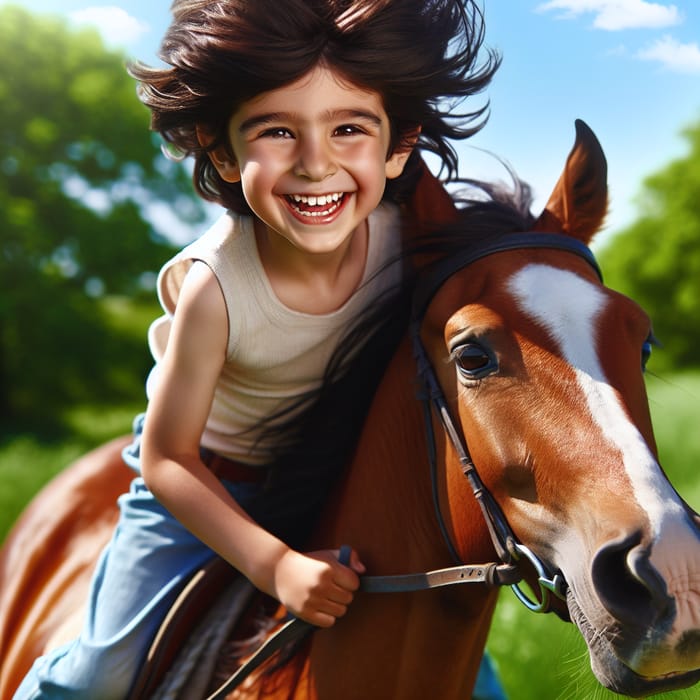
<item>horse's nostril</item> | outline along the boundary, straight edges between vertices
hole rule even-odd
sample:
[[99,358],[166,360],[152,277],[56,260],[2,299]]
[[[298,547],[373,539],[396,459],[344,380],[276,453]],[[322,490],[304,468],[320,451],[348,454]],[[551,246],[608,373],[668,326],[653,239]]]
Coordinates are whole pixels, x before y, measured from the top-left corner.
[[664,580],[649,561],[649,551],[642,543],[642,533],[634,533],[619,540],[610,542],[599,549],[594,558],[592,568],[592,578],[597,593],[603,605],[616,619],[623,623],[636,626],[642,624],[646,626],[664,618],[673,606],[673,600],[668,595]]

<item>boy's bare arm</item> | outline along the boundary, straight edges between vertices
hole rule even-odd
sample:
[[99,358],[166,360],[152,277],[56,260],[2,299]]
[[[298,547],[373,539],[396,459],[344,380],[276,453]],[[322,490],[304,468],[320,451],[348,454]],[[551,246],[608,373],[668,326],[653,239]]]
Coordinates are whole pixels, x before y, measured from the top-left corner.
[[[252,520],[199,458],[200,440],[211,406],[214,389],[225,359],[228,336],[228,323],[224,300],[216,278],[206,265],[195,263],[182,288],[158,382],[148,408],[144,430],[141,459],[143,476],[150,489],[169,511],[199,538],[251,580],[257,587],[281,600],[293,613],[316,625],[327,626],[344,613],[358,584],[356,573],[338,563],[329,551],[306,556],[295,552]],[[352,567],[361,572],[362,568],[355,557]]]

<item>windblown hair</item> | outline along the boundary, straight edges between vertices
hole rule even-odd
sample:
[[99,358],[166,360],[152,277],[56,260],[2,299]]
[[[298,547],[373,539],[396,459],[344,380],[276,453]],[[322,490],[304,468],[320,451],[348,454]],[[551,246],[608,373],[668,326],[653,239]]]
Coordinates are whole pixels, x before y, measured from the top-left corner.
[[[173,20],[163,40],[159,55],[168,67],[157,68],[134,62],[128,70],[140,83],[139,97],[152,113],[151,125],[181,157],[194,156],[193,180],[198,194],[242,214],[250,214],[239,183],[225,183],[210,162],[207,152],[224,145],[230,150],[228,127],[231,116],[245,102],[260,94],[292,83],[320,64],[328,67],[352,84],[380,93],[392,128],[390,152],[409,147],[419,126],[421,130],[417,146],[437,154],[450,178],[457,174],[457,157],[449,139],[465,139],[480,129],[487,116],[487,104],[459,114],[454,109],[465,99],[484,90],[500,63],[500,57],[489,49],[482,64],[480,54],[484,37],[483,14],[474,0],[175,0],[172,6]],[[418,174],[418,155],[414,152],[402,176],[388,183],[385,197],[400,203],[411,191]],[[198,141],[197,127],[213,139],[204,149]]]

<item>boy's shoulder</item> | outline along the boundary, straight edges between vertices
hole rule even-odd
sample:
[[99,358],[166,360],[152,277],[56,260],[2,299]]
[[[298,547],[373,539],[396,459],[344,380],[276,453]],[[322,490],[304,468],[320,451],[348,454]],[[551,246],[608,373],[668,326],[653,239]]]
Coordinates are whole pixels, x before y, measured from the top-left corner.
[[201,261],[207,264],[219,278],[222,273],[222,266],[226,266],[226,261],[237,260],[246,257],[244,249],[254,245],[252,219],[227,211],[218,218],[203,234],[183,248],[162,266],[158,275],[157,290],[159,300],[165,309],[173,309],[186,276],[195,261]]
[[227,210],[202,234],[183,248],[164,265],[163,269],[179,262],[200,259],[206,260],[209,256],[218,254],[224,250],[230,250],[231,246],[236,246],[246,243],[250,246],[250,240],[253,233],[252,218],[240,215]]

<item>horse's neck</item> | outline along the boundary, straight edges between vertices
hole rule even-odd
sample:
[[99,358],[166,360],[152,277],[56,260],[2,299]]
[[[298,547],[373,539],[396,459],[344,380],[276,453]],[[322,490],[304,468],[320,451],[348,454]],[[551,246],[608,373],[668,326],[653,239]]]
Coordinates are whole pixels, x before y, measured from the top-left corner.
[[[357,593],[346,614],[329,629],[317,630],[292,661],[263,682],[267,689],[259,697],[274,698],[353,700],[360,698],[383,698],[461,700],[470,697],[489,627],[495,596],[481,587],[458,586],[414,593],[377,594]],[[452,564],[441,534],[433,505],[423,409],[418,397],[417,374],[408,339],[404,339],[392,360],[376,393],[350,465],[326,507],[308,548],[317,549],[349,544],[357,550],[370,575],[416,573]]]
[[327,545],[349,544],[356,548],[372,573],[392,573],[391,569],[404,570],[407,564],[423,565],[429,560],[436,561],[434,550],[440,550],[439,534],[434,531],[435,522],[432,504],[421,406],[416,398],[415,366],[407,343],[402,343],[380,384],[369,412],[354,456],[343,480],[328,508],[320,532]]
[[[424,407],[419,397],[423,390],[419,383],[409,340],[405,339],[390,364],[372,402],[355,454],[341,484],[328,507],[316,543],[321,546],[351,545],[357,548],[372,573],[403,573],[407,571],[444,567],[454,564],[440,529],[433,499]],[[446,444],[444,430],[436,427],[438,478],[443,484],[447,473],[452,481],[458,480],[457,487],[452,489],[452,505],[443,502],[442,509],[446,519],[450,521],[450,510],[458,510],[454,517],[458,523],[468,523],[468,527],[460,526],[460,551],[465,561],[492,556],[488,532],[476,502],[461,471],[457,456],[451,453],[445,456]]]
[[[311,666],[321,697],[348,698],[367,697],[440,698],[467,698],[481,658],[495,597],[481,587],[459,586],[411,594],[358,594],[345,617],[332,628],[314,636]],[[416,371],[408,343],[402,343],[376,394],[352,464],[319,529],[316,545],[327,546],[350,544],[357,549],[369,575],[409,573],[447,566],[452,563],[441,535],[432,500],[423,411],[417,397]],[[421,667],[420,678],[433,678],[431,688],[421,687],[414,669]],[[338,658],[346,659],[341,666],[339,678]],[[455,672],[444,674],[446,664]],[[333,668],[332,674],[325,674],[325,668]]]

